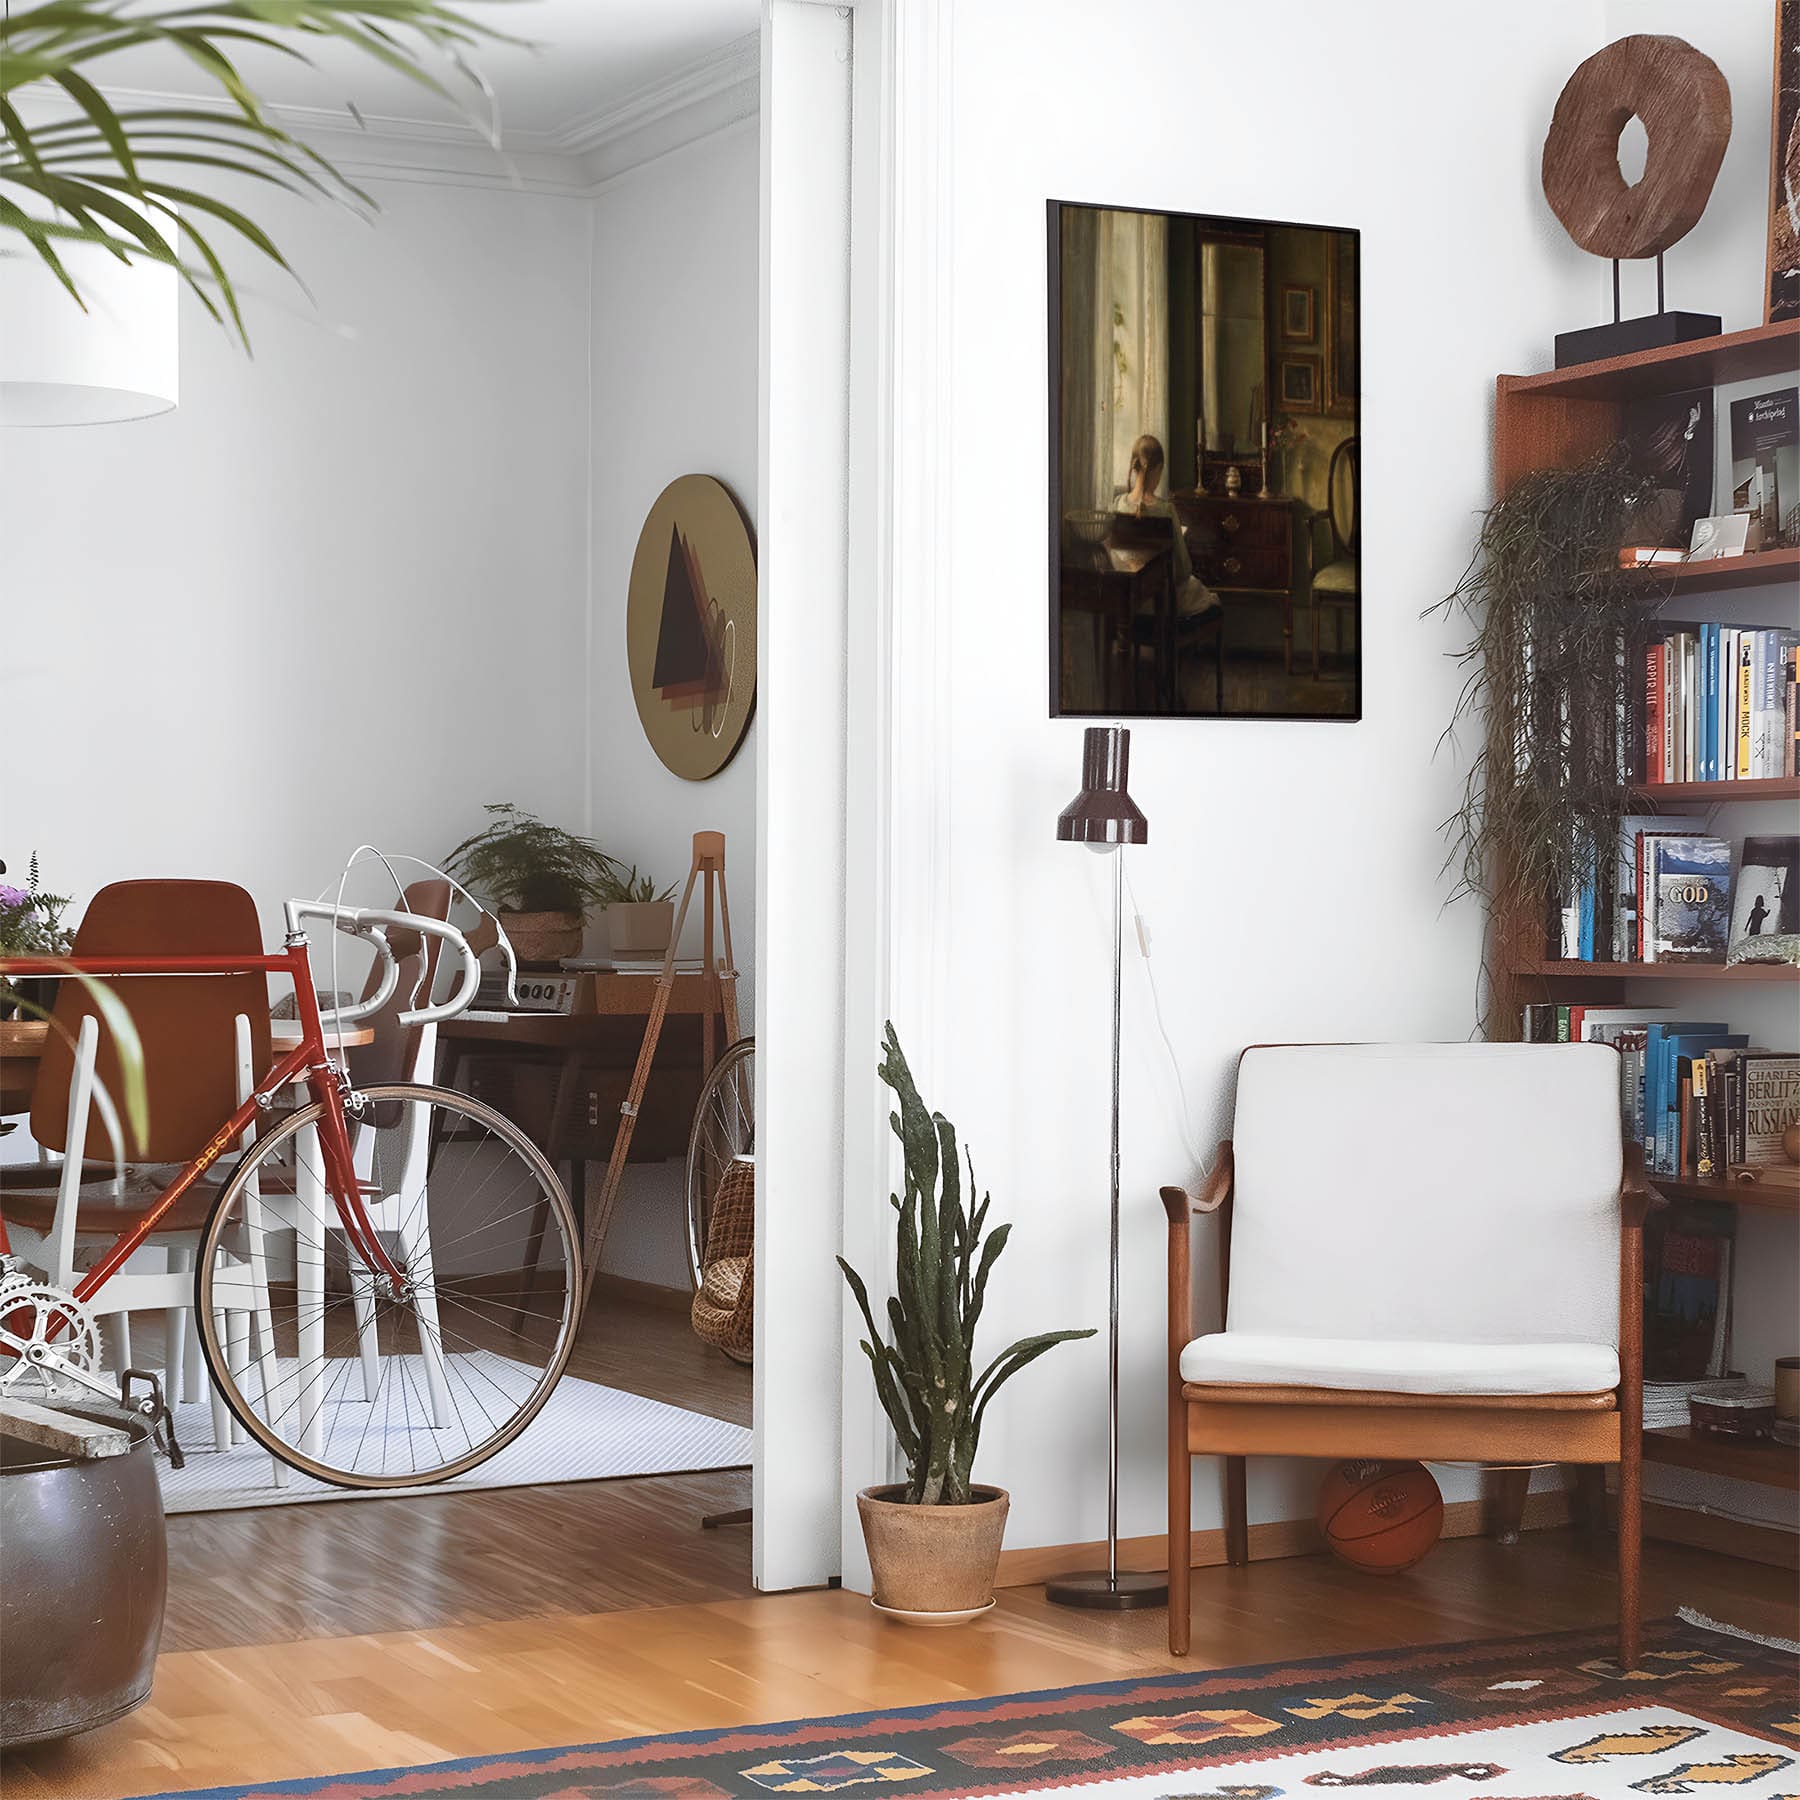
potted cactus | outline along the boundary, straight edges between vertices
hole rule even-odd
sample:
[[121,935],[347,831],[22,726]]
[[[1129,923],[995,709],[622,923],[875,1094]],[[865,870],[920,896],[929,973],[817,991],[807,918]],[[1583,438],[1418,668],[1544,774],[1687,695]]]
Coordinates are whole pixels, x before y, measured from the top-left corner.
[[1010,1222],[984,1235],[991,1195],[974,1205],[973,1163],[960,1163],[955,1128],[923,1103],[890,1022],[878,1072],[899,1101],[890,1123],[903,1148],[905,1194],[889,1196],[897,1217],[896,1288],[886,1307],[892,1335],[885,1340],[875,1320],[865,1283],[841,1256],[837,1259],[869,1329],[863,1344],[880,1398],[908,1467],[905,1483],[863,1489],[857,1496],[878,1609],[912,1624],[954,1624],[975,1616],[993,1603],[993,1583],[1009,1503],[1004,1489],[974,1485],[971,1471],[987,1406],[1004,1382],[1057,1343],[1092,1336],[1092,1330],[1062,1330],[1020,1339],[976,1371],[974,1339],[992,1269],[1010,1234]]

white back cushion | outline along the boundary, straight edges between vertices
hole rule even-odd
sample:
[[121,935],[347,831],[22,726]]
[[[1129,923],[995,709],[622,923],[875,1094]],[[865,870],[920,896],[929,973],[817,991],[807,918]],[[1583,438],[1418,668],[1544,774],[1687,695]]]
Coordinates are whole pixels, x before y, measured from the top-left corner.
[[1617,1341],[1621,1146],[1617,1053],[1605,1045],[1456,1044],[1253,1047],[1241,1058],[1234,1127],[1235,1174],[1227,1329],[1260,1333],[1469,1342]]

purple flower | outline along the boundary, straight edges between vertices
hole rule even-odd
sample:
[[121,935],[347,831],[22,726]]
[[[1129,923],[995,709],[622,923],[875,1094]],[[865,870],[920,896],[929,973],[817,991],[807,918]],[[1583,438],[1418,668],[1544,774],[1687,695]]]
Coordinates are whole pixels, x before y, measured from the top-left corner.
[[15,909],[30,906],[33,898],[27,890],[8,884],[0,883],[0,908]]

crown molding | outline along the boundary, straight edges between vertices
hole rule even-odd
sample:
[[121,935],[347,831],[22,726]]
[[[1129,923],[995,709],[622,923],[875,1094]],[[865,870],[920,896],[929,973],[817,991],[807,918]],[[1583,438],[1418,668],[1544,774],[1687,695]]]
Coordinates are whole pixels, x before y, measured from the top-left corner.
[[[473,115],[461,121],[350,112],[349,108],[267,104],[268,116],[352,179],[383,179],[584,197],[619,176],[756,115],[760,100],[760,36],[752,33],[696,60],[619,104],[588,113],[547,131],[501,128],[496,143]],[[184,107],[223,115],[237,110],[224,98],[153,89],[108,87],[108,97],[123,107]],[[59,96],[17,96],[28,116],[63,117],[76,109]]]
[[760,34],[750,33],[701,58],[617,104],[575,118],[552,135],[554,149],[584,156],[697,110],[711,111],[707,104],[726,96],[740,99],[747,88],[753,107],[760,85]]

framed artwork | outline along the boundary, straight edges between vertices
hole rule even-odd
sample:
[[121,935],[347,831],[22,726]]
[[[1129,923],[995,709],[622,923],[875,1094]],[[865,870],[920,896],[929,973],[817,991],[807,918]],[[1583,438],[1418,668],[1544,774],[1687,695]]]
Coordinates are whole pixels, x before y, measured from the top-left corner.
[[[1052,716],[1356,720],[1361,716],[1360,469],[1355,383],[1359,343],[1356,230],[1334,226],[1050,201],[1047,211],[1049,478],[1049,705]],[[1342,414],[1326,418],[1330,358],[1341,373]]]
[[747,728],[755,700],[757,579],[754,549],[745,517],[728,488],[712,477],[692,473],[671,483],[652,506],[642,529],[630,573],[626,609],[627,660],[633,695],[644,734],[665,766],[686,780],[703,780],[719,772],[734,756]]
[[1313,413],[1321,411],[1321,364],[1317,355],[1283,356],[1279,366],[1279,403],[1283,411],[1294,413]]
[[1308,285],[1287,285],[1282,288],[1282,336],[1284,341],[1310,344],[1314,341],[1316,330],[1316,290]]
[[1768,324],[1800,316],[1800,0],[1777,0],[1771,143],[1770,207],[1765,318]]

